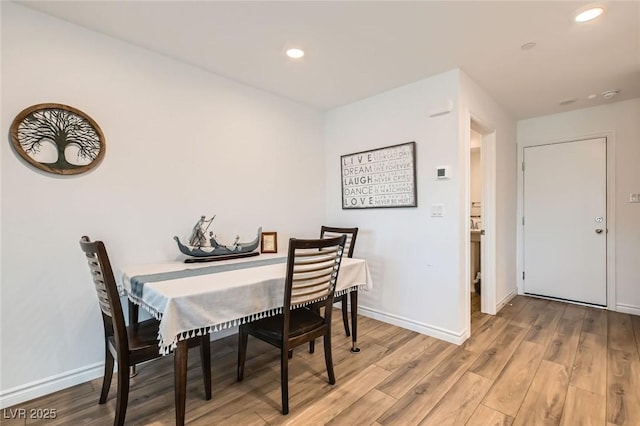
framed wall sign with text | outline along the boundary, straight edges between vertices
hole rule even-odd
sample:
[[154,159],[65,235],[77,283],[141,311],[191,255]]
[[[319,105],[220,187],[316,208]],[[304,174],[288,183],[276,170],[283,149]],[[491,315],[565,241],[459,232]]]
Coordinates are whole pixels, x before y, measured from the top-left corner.
[[341,156],[342,209],[386,208],[397,207],[417,207],[417,199],[415,153],[415,141],[402,144]]

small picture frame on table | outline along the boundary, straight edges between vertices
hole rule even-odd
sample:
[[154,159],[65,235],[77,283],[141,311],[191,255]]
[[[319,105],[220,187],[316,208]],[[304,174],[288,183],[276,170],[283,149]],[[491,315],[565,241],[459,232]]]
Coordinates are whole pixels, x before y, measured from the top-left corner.
[[261,232],[261,253],[277,253],[277,232]]

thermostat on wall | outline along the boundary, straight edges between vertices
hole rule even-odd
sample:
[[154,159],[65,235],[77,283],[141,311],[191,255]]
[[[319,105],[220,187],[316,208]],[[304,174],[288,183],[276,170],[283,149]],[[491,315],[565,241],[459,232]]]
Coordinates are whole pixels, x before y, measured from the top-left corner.
[[449,167],[447,166],[440,166],[438,167],[437,168],[437,179],[448,179],[450,176]]

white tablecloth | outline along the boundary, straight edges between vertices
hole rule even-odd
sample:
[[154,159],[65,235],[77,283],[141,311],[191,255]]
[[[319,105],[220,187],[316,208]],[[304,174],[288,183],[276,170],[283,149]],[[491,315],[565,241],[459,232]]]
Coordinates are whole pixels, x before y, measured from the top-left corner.
[[[256,257],[199,264],[187,264],[179,262],[173,262],[132,266],[122,269],[122,287],[131,301],[141,306],[160,320],[159,344],[161,353],[167,353],[174,348],[179,340],[221,330],[241,323],[276,314],[281,311],[284,295],[284,284],[286,272],[286,256],[280,263],[257,266],[249,266],[257,262],[263,263],[273,259],[276,263],[283,255],[262,254]],[[336,296],[355,289],[372,289],[371,276],[365,260],[343,257],[336,287]],[[151,282],[145,282],[142,288],[132,288],[132,277],[135,283],[144,280],[144,276],[166,272],[207,268],[213,271],[216,267],[230,264],[242,264],[245,268],[201,275]]]

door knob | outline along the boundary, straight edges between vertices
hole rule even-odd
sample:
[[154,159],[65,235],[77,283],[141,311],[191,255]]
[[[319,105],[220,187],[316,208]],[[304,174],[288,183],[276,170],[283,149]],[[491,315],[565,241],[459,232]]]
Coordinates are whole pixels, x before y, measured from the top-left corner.
[[599,229],[595,229],[595,231],[597,234],[601,234],[603,231],[603,229],[597,228]]

